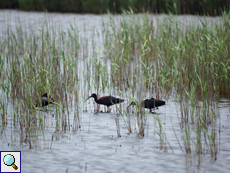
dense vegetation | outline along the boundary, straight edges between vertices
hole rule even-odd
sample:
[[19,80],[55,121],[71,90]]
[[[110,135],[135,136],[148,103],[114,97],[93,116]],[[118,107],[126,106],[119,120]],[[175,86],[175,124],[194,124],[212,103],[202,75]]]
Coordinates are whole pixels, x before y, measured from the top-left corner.
[[[185,151],[189,153],[208,153],[216,159],[218,150],[217,136],[220,131],[216,132],[220,125],[219,121],[218,104],[219,99],[224,97],[230,98],[230,19],[230,12],[223,12],[222,16],[219,21],[209,22],[204,18],[197,17],[198,21],[191,22],[186,25],[177,16],[169,15],[154,20],[147,15],[135,15],[131,12],[124,12],[117,24],[111,14],[109,21],[103,22],[102,31],[93,30],[88,38],[83,38],[89,32],[79,34],[78,26],[72,25],[65,31],[59,30],[46,20],[36,31],[32,29],[28,31],[19,25],[14,28],[8,27],[2,31],[0,39],[0,85],[3,95],[0,99],[0,116],[2,130],[8,125],[7,107],[11,100],[13,115],[13,125],[20,133],[20,141],[37,136],[43,133],[45,120],[41,112],[34,108],[37,98],[45,92],[53,94],[55,101],[55,115],[56,119],[55,130],[69,130],[71,126],[76,130],[79,126],[79,115],[85,109],[83,101],[90,93],[94,92],[101,96],[106,94],[119,95],[130,101],[134,100],[138,102],[144,98],[154,97],[166,100],[170,97],[174,98],[180,106],[178,120],[180,125]],[[146,116],[145,112],[140,108],[136,108],[134,115],[137,121],[137,133],[144,137]],[[116,107],[124,119],[130,133],[134,132],[129,122],[129,114],[122,104]],[[163,145],[166,141],[160,116],[153,115],[158,124],[156,132],[160,138]],[[72,109],[74,113],[74,122],[69,122],[69,113]]]
[[124,10],[128,10],[131,8],[136,13],[144,12],[148,11],[151,13],[167,13],[171,12],[177,14],[199,14],[204,15],[202,14],[213,15],[221,15],[222,10],[228,10],[230,5],[230,0],[51,0],[47,1],[41,0],[0,0],[0,8],[3,9],[8,8],[12,9],[29,10],[41,11],[58,12],[65,12],[88,13],[107,13],[108,10],[113,13],[120,13]]

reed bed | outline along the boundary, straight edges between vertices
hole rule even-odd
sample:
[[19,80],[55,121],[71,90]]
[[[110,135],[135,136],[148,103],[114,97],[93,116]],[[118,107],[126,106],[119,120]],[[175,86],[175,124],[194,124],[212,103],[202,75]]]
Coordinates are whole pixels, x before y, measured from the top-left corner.
[[152,13],[168,13],[173,12],[176,14],[199,14],[203,15],[205,14],[212,15],[216,16],[221,14],[221,11],[225,9],[229,9],[230,1],[228,0],[218,0],[220,1],[212,0],[201,1],[199,0],[188,0],[184,1],[178,0],[146,0],[142,1],[138,0],[131,0],[127,1],[117,0],[116,1],[112,0],[102,0],[104,1],[96,0],[86,0],[82,1],[78,0],[51,0],[47,2],[40,0],[32,1],[34,0],[10,0],[12,1],[5,0],[1,0],[0,9],[14,9],[39,11],[60,12],[90,13],[95,13],[100,14],[109,11],[113,13],[122,13],[122,9],[129,10],[130,8],[135,10],[135,13],[140,13],[148,11]]
[[[20,142],[22,143],[27,139],[30,143],[30,148],[36,147],[36,139],[44,139],[44,130],[47,126],[46,113],[35,109],[35,104],[38,98],[45,92],[52,94],[55,101],[52,110],[56,119],[54,132],[59,131],[67,132],[71,130],[78,131],[81,127],[81,115],[83,110],[88,111],[88,106],[83,104],[84,99],[94,92],[100,96],[109,94],[124,98],[129,101],[135,101],[139,104],[141,100],[152,97],[168,101],[169,96],[177,99],[180,109],[179,118],[184,144],[184,148],[187,153],[209,153],[215,159],[218,151],[217,146],[218,110],[218,100],[222,97],[230,98],[230,62],[229,58],[230,40],[230,13],[223,13],[221,21],[211,23],[203,20],[185,25],[179,18],[171,15],[153,20],[148,14],[136,16],[129,12],[125,12],[117,24],[110,13],[110,21],[102,23],[102,32],[93,29],[89,38],[82,37],[87,33],[80,35],[77,26],[70,25],[67,31],[59,31],[46,21],[35,33],[34,30],[27,32],[20,27],[14,28],[9,28],[1,34],[0,48],[1,46],[0,67],[1,88],[4,94],[0,99],[1,126],[3,130],[7,122],[7,111],[6,106],[11,99],[12,101],[14,127],[20,130]],[[129,133],[136,133],[145,137],[147,115],[142,107],[137,106],[134,112],[135,122],[132,122],[130,112],[126,112],[126,104],[120,104],[115,107],[115,111],[123,117]],[[161,147],[165,152],[168,143],[160,115],[153,115],[155,120],[157,134],[161,142]],[[121,137],[118,114],[115,120],[118,136]],[[70,111],[74,111],[74,121],[70,122]]]
[[[113,17],[108,24],[104,24],[104,44],[107,51],[106,58],[112,62],[111,65],[111,81],[114,86],[118,86],[122,89],[131,91],[131,95],[130,100],[136,99],[140,101],[149,96],[153,96],[167,99],[170,95],[174,95],[178,99],[180,106],[180,120],[182,124],[181,128],[183,135],[185,151],[190,154],[194,151],[198,154],[205,153],[209,153],[216,159],[217,150],[216,145],[216,140],[218,121],[218,98],[225,97],[229,98],[230,94],[229,67],[230,63],[229,56],[229,33],[229,13],[223,13],[221,21],[214,23],[210,23],[205,20],[200,20],[196,22],[186,25],[181,21],[173,16],[166,16],[161,20],[157,20],[155,25],[153,20],[146,15],[137,19],[132,14],[127,12],[129,16],[120,20],[120,27],[115,27]],[[140,128],[145,116],[140,109],[136,113],[139,135],[144,136]],[[158,126],[157,134],[162,138],[163,134],[161,120],[154,116],[159,125]],[[209,147],[204,147],[208,144]]]

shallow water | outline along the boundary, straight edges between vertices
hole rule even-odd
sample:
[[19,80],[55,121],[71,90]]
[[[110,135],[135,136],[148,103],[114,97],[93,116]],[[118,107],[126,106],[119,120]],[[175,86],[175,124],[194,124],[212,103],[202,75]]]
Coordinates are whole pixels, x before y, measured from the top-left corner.
[[[74,124],[75,109],[69,108],[70,125],[70,129],[65,132],[60,129],[56,131],[55,126],[56,119],[55,114],[55,107],[48,105],[48,111],[38,111],[41,117],[45,120],[43,133],[38,141],[32,142],[33,149],[28,149],[28,142],[20,144],[19,131],[13,129],[13,115],[11,101],[9,100],[7,111],[8,124],[0,136],[0,147],[1,151],[22,151],[22,172],[116,172],[167,172],[171,171],[176,172],[229,172],[230,166],[230,147],[229,145],[230,139],[229,135],[230,131],[230,115],[229,100],[223,99],[219,101],[219,119],[215,131],[218,139],[216,143],[218,149],[217,160],[213,160],[208,152],[201,154],[201,162],[199,166],[198,161],[198,156],[194,153],[186,155],[183,138],[183,132],[181,131],[179,118],[180,116],[180,107],[173,97],[166,100],[166,105],[161,107],[157,110],[155,115],[160,117],[163,127],[163,135],[164,137],[163,150],[160,138],[157,134],[157,123],[152,115],[146,109],[146,117],[145,136],[140,138],[135,131],[137,130],[134,116],[131,112],[131,126],[133,133],[129,134],[123,118],[121,118],[113,105],[111,113],[94,113],[94,109],[93,98],[85,103],[88,109],[86,113],[80,112],[80,128],[76,130]],[[58,27],[64,30],[68,27],[70,22],[76,22],[80,33],[83,33],[84,27],[90,33],[93,26],[100,31],[102,18],[109,21],[108,15],[94,15],[88,14],[84,15],[74,14],[65,14],[55,13],[47,14],[36,12],[23,12],[11,10],[0,10],[0,24],[1,32],[4,32],[5,26],[9,25],[13,27],[19,24],[26,29],[36,28],[42,25],[44,18],[51,21]],[[180,17],[184,24],[194,20],[198,21],[198,18],[193,16],[176,16]],[[116,123],[117,115],[119,118],[120,131],[121,137],[118,137]],[[217,17],[215,18],[206,18],[211,23],[222,19]],[[127,105],[127,101],[121,104],[124,110]],[[122,16],[114,16],[115,20],[119,20]],[[6,96],[0,89],[0,95],[4,97]],[[154,20],[157,16],[150,15]],[[85,36],[90,37],[91,33]],[[83,96],[80,100],[84,101]],[[158,16],[160,19],[164,16]]]
[[[34,149],[28,149],[28,146],[19,145],[11,142],[11,124],[8,124],[7,128],[1,136],[1,150],[10,151],[22,151],[22,172],[86,172],[165,172],[173,171],[178,172],[199,172],[228,172],[229,168],[230,155],[229,138],[230,127],[229,122],[229,111],[228,102],[222,103],[218,106],[225,107],[220,109],[221,121],[221,131],[218,142],[219,148],[216,161],[213,161],[208,153],[201,155],[201,165],[198,167],[198,157],[194,154],[189,155],[185,153],[176,111],[178,108],[175,102],[169,100],[170,104],[161,107],[157,114],[161,117],[164,127],[165,135],[167,139],[166,150],[160,149],[160,138],[154,131],[154,120],[151,114],[147,114],[147,124],[144,137],[140,137],[134,133],[129,134],[122,118],[119,116],[120,129],[121,137],[117,137],[117,130],[115,120],[117,114],[113,112],[111,113],[81,113],[81,131],[76,131],[70,130],[65,133],[61,131],[54,132],[55,125],[49,125],[49,127],[44,129],[45,138],[45,142],[41,141],[42,145]],[[56,120],[52,115],[52,107],[50,107],[50,112],[44,114],[49,122]],[[135,129],[135,124],[132,120],[132,129]],[[70,114],[70,121],[72,121],[73,114]],[[51,140],[53,134],[55,136],[52,143]],[[183,148],[179,148],[178,141]],[[10,123],[10,113],[8,116]],[[50,150],[51,142],[52,146]]]

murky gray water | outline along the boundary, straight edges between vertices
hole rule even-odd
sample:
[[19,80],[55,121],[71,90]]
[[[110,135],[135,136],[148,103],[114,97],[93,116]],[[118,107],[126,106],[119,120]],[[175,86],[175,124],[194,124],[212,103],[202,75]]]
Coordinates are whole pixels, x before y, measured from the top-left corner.
[[[161,107],[156,111],[163,124],[164,140],[165,149],[161,149],[160,138],[156,132],[157,123],[151,114],[146,110],[147,117],[144,137],[140,137],[135,133],[136,127],[135,119],[133,114],[131,114],[131,125],[133,133],[129,134],[123,118],[119,116],[120,132],[122,137],[117,137],[116,117],[117,117],[115,106],[112,106],[112,113],[93,113],[93,98],[86,102],[88,109],[87,113],[80,113],[80,130],[75,130],[73,125],[70,127],[70,131],[55,131],[55,108],[51,106],[48,107],[48,112],[41,112],[41,117],[47,120],[44,126],[44,136],[38,139],[38,148],[28,149],[28,142],[23,145],[19,145],[19,139],[15,138],[18,131],[14,131],[12,117],[12,106],[9,100],[7,119],[9,123],[6,128],[0,136],[0,151],[22,151],[22,172],[96,172],[100,173],[105,172],[172,172],[229,172],[230,166],[230,148],[229,144],[230,140],[230,118],[229,100],[223,99],[219,102],[220,130],[218,124],[216,131],[218,138],[217,142],[218,148],[217,160],[214,162],[209,153],[205,153],[201,154],[201,165],[198,167],[198,156],[194,153],[190,154],[186,154],[179,121],[180,113],[180,107],[173,97],[167,100],[166,105]],[[35,12],[22,12],[11,10],[0,10],[0,32],[3,32],[7,25],[14,27],[19,24],[26,29],[36,28],[43,24],[44,18],[50,21],[58,27],[64,30],[68,27],[71,22],[76,23],[81,34],[85,28],[90,33],[93,26],[100,31],[102,19],[106,21],[110,18],[106,15],[93,15],[63,14],[57,13],[47,14]],[[185,23],[192,21],[198,21],[198,18],[193,16],[177,16]],[[70,109],[70,125],[74,120],[74,109]],[[210,23],[221,20],[218,16],[215,18],[207,18]],[[128,100],[121,105],[125,109]],[[120,16],[115,16],[115,21],[122,17]],[[153,15],[149,16],[153,18],[157,18]],[[0,95],[4,95],[0,89]],[[158,17],[163,18],[163,15]],[[90,37],[90,34],[85,36]]]

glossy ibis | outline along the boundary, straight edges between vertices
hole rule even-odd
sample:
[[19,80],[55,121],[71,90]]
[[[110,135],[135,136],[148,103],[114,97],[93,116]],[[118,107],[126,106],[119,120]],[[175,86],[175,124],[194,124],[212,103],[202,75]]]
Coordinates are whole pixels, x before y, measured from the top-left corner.
[[[151,111],[152,108],[157,108],[157,110],[159,106],[165,105],[165,101],[159,100],[157,100],[153,98],[149,99],[147,99],[142,101],[141,104],[142,107],[150,109],[150,114],[151,113],[155,113]],[[127,109],[132,105],[137,105],[136,102],[131,102],[131,103],[127,108]]]
[[97,100],[97,95],[94,93],[86,99],[85,102],[90,98],[93,97],[95,101],[97,104],[101,104],[107,106],[107,114],[108,113],[112,111],[110,110],[108,110],[109,108],[109,106],[120,103],[124,101],[124,99],[116,98],[112,96],[104,96],[98,99]]
[[36,107],[41,106],[43,107],[48,105],[49,104],[53,104],[54,102],[54,98],[53,100],[52,96],[49,96],[49,99],[47,93],[45,93],[45,95],[44,93],[38,102],[37,101]]

